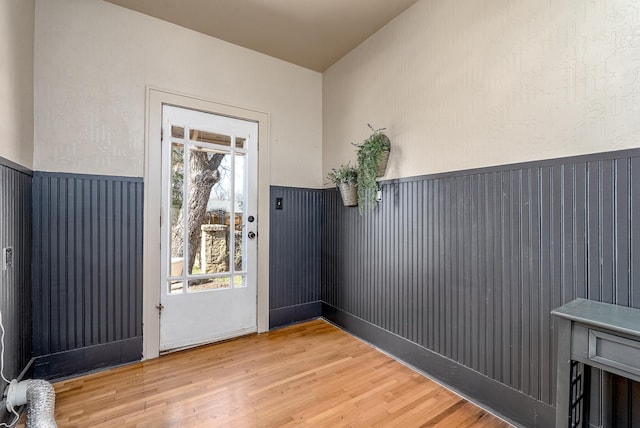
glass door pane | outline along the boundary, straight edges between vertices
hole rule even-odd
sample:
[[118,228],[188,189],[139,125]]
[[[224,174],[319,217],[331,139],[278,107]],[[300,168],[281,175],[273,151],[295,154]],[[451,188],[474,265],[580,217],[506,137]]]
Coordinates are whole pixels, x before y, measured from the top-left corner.
[[[182,214],[182,209],[184,197],[184,144],[172,142],[171,147],[170,190],[170,210],[169,215],[172,231],[183,221]],[[184,264],[184,249],[181,244],[182,240],[176,241],[172,235],[169,243],[170,249],[169,272],[170,279],[168,281],[169,293],[181,293],[183,288],[183,282],[181,278],[183,274]],[[172,127],[177,131],[182,128]]]
[[189,151],[189,201],[186,208],[189,213],[189,218],[188,222],[191,265],[188,273],[194,275],[216,275],[215,280],[209,277],[194,278],[189,281],[188,291],[202,291],[206,289],[221,288],[228,288],[230,284],[229,276],[222,277],[218,274],[230,274],[231,269],[229,248],[230,240],[230,228],[229,221],[232,210],[232,188],[233,184],[230,178],[231,162],[232,155],[230,151],[198,146],[194,146]]
[[217,289],[246,287],[246,273],[247,223],[245,202],[247,191],[247,138],[209,131],[204,128],[175,125],[171,126],[169,205],[170,230],[168,246],[170,251],[168,281],[169,294],[176,294]]
[[[235,181],[234,228],[234,270],[237,272],[246,272],[246,262],[244,257],[246,245],[246,223],[248,220],[246,217],[245,195],[246,191],[245,182],[246,154],[241,152],[236,152],[234,159],[235,165],[234,171]],[[245,286],[244,276],[236,275],[233,282],[234,287],[241,287]]]

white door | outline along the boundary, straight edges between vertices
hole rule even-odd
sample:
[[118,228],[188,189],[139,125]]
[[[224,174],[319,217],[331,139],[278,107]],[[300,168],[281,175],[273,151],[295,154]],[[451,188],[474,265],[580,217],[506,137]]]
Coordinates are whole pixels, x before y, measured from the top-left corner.
[[229,338],[257,331],[256,315],[257,147],[258,127],[257,123],[164,104],[162,111],[162,168],[163,172],[161,262],[160,351],[168,351]]

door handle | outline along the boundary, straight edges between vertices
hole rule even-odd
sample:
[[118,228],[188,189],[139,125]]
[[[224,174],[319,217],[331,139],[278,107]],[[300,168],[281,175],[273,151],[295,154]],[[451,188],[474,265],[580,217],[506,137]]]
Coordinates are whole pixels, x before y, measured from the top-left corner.
[[253,239],[257,236],[256,235],[253,231],[250,231],[247,236],[248,236],[249,239]]

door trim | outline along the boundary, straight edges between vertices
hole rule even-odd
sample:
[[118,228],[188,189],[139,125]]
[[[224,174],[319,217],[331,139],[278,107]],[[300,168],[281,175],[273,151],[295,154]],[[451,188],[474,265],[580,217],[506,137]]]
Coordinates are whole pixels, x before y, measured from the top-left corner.
[[160,245],[161,235],[160,228],[162,183],[161,178],[161,129],[162,105],[166,103],[225,116],[258,122],[258,234],[259,238],[257,248],[257,325],[258,333],[268,331],[269,327],[269,145],[270,115],[267,113],[222,103],[152,87],[146,87],[145,137],[145,148],[143,258],[143,360],[159,357],[160,339],[160,321],[156,307],[160,300],[160,272],[161,250]]

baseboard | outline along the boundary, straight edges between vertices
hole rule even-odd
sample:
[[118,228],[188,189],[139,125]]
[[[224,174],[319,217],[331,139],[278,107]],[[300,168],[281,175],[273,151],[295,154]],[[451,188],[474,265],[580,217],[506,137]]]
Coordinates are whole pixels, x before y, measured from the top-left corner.
[[141,360],[142,354],[142,336],[129,339],[66,351],[58,353],[35,357],[33,376],[37,378],[54,381],[95,371]]
[[555,409],[501,383],[417,344],[323,302],[322,307],[322,316],[353,334],[439,382],[464,397],[486,408],[511,423],[528,427],[550,427],[555,425]]
[[36,359],[35,357],[32,357],[19,375],[17,379],[19,382],[23,380],[29,379],[34,377],[34,371]]
[[321,316],[322,310],[322,301],[317,301],[308,303],[269,310],[269,325],[270,329],[308,320]]

